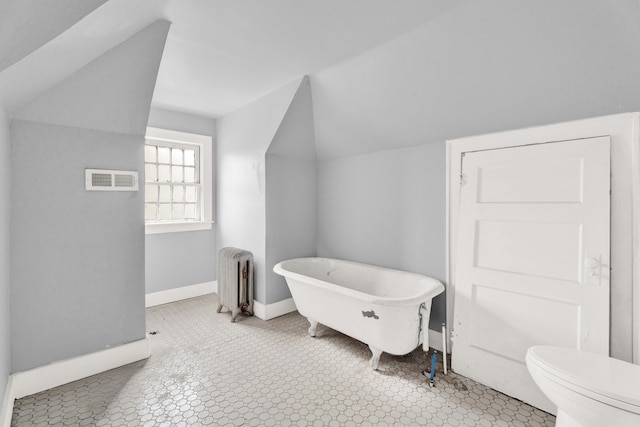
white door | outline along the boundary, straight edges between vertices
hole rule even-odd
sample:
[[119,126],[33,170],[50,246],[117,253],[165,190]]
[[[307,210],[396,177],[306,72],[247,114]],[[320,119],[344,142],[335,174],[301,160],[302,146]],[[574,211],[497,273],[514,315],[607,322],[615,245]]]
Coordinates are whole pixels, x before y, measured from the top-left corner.
[[466,153],[463,158],[456,268],[452,360],[453,371],[554,414],[556,408],[538,389],[529,375],[525,363],[525,352],[532,345],[552,345],[584,349],[605,355],[609,355],[609,269],[610,137],[593,138]]

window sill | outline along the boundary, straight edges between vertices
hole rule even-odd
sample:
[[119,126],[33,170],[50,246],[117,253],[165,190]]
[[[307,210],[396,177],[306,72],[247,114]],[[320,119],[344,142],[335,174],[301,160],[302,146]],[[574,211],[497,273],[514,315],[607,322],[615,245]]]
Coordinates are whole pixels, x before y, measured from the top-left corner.
[[156,234],[160,234],[178,232],[200,231],[207,230],[211,230],[212,228],[213,221],[206,221],[202,222],[195,222],[191,223],[187,222],[181,223],[152,224],[145,224],[145,235]]

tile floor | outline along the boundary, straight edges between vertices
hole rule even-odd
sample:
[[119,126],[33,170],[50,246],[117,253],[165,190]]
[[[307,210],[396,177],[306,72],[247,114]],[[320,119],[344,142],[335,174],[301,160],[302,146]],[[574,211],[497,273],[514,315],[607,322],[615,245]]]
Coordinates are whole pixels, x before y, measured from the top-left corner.
[[230,313],[215,313],[216,296],[207,296],[147,309],[147,326],[153,355],[148,359],[44,392],[16,400],[11,426],[308,426],[426,425],[431,426],[554,426],[555,418],[550,415],[451,372],[446,377],[438,370],[434,387],[430,389],[428,379],[421,374],[430,359],[419,349],[403,357],[382,354],[379,371],[370,370],[368,363],[370,353],[367,346],[328,328],[319,325],[317,338],[307,336],[308,321],[295,312],[267,322],[254,317],[240,316],[236,323],[230,323]]

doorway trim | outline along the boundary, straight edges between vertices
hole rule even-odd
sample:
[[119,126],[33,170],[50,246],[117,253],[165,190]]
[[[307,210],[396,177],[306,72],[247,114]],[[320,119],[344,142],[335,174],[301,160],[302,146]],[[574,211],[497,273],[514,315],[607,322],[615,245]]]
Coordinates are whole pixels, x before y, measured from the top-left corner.
[[611,277],[611,327],[610,340],[611,356],[640,365],[640,258],[640,241],[639,237],[640,221],[640,113],[625,113],[608,116],[450,140],[446,141],[447,181],[447,228],[446,259],[448,347],[455,352],[455,343],[451,343],[451,334],[455,327],[453,320],[455,292],[455,275],[461,167],[464,153],[476,151],[536,144],[554,141],[581,139],[599,136],[611,136],[611,264],[613,269]]

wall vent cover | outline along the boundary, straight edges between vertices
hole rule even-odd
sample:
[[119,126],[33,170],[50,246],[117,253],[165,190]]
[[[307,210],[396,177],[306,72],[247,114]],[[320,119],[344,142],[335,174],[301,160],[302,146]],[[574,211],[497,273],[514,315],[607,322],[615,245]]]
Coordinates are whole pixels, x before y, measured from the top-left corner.
[[138,171],[107,170],[99,169],[85,169],[85,187],[87,191],[138,191]]

